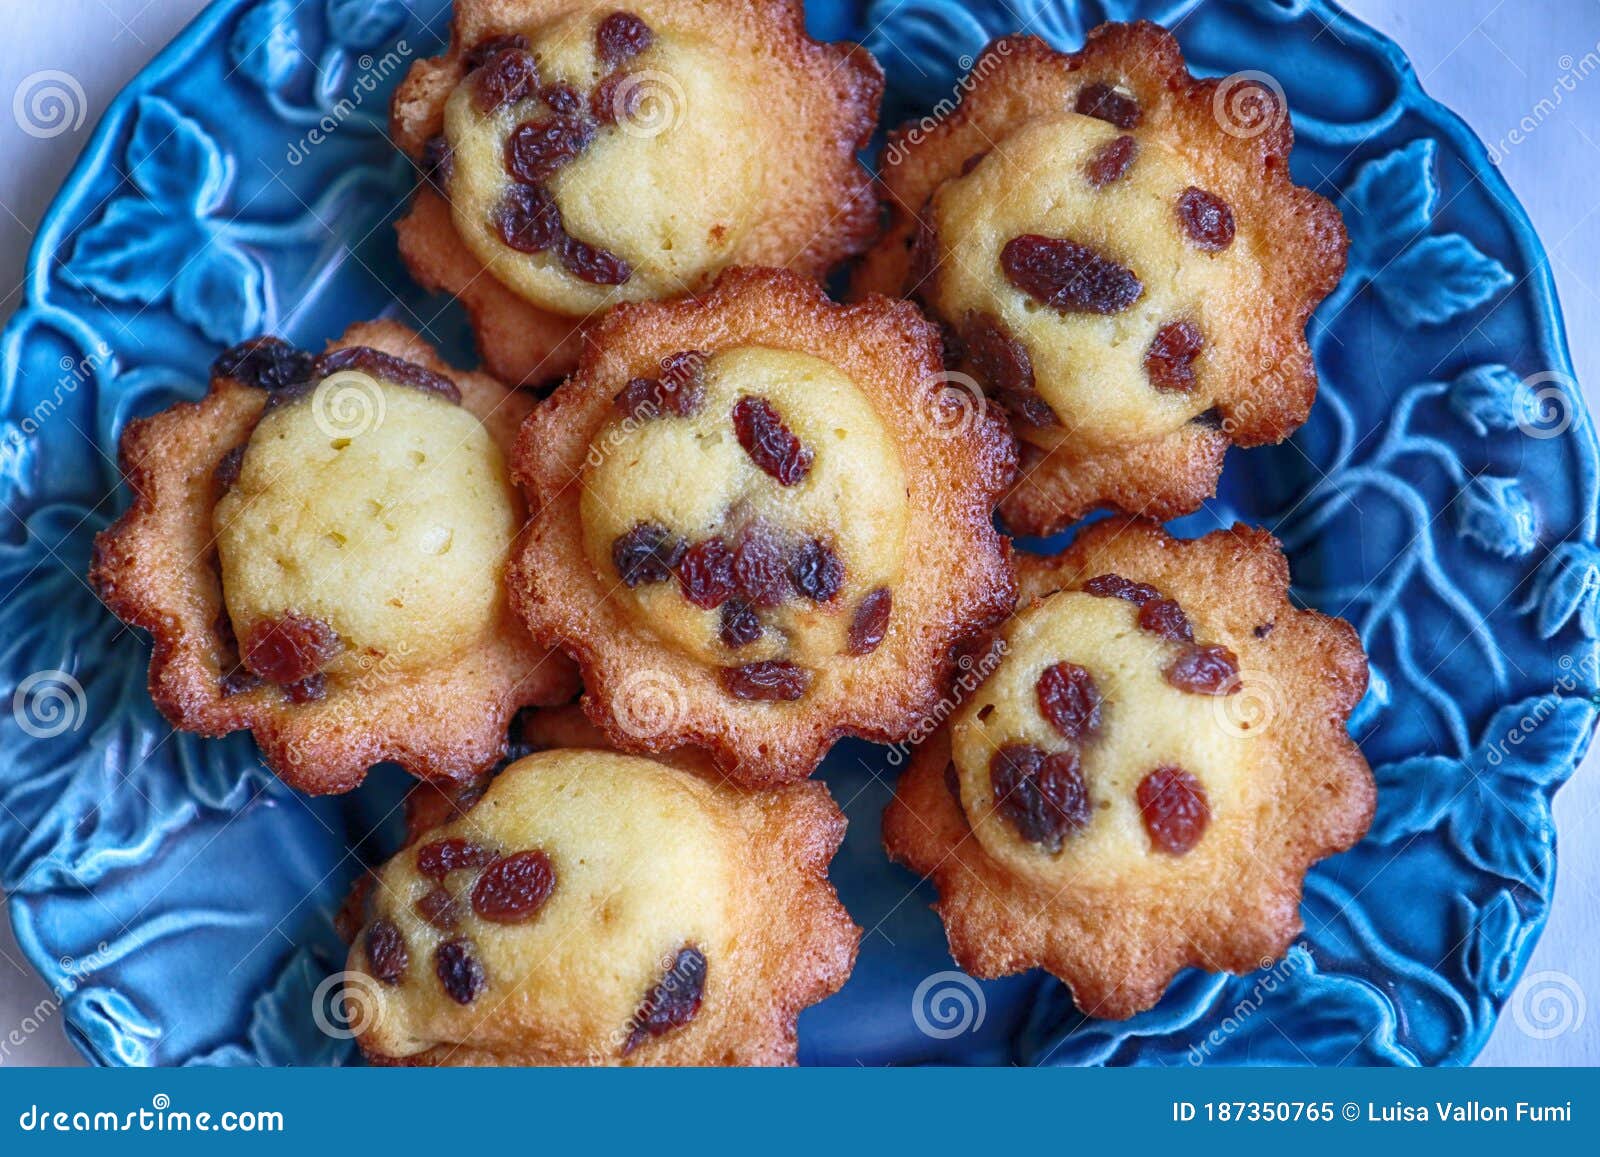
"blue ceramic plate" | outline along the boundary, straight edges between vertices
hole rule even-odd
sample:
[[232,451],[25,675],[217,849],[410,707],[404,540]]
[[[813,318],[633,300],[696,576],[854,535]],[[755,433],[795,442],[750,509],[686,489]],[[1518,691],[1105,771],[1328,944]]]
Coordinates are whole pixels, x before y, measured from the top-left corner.
[[[1266,68],[1288,92],[1298,134],[1294,176],[1342,204],[1352,239],[1349,274],[1312,325],[1323,390],[1311,421],[1287,446],[1230,454],[1220,497],[1178,527],[1193,534],[1240,519],[1268,526],[1286,542],[1304,602],[1355,621],[1372,658],[1372,688],[1352,724],[1381,783],[1377,820],[1363,844],[1315,869],[1307,883],[1304,939],[1282,962],[1242,979],[1185,972],[1157,1008],[1122,1024],[1082,1019],[1057,982],[1036,973],[982,986],[953,971],[926,887],[883,859],[878,825],[898,763],[887,749],[845,743],[823,770],[852,823],[834,878],[867,938],[849,986],[801,1019],[801,1059],[810,1062],[1460,1064],[1481,1048],[1544,923],[1555,879],[1550,797],[1579,760],[1595,722],[1600,604],[1595,437],[1572,378],[1549,268],[1529,223],[1470,131],[1422,92],[1401,51],[1322,0],[1016,0],[811,2],[814,33],[866,40],[890,75],[886,122],[923,114],[954,94],[959,73],[990,36],[1023,28],[1071,48],[1100,20],[1148,17],[1174,27],[1195,70],[1214,75]],[[0,739],[0,870],[21,946],[61,998],[72,1038],[98,1063],[323,1063],[351,1058],[351,1042],[328,1028],[326,977],[340,966],[329,915],[363,861],[391,847],[399,774],[380,774],[351,798],[307,801],[266,775],[248,737],[211,742],[171,731],[145,695],[146,643],[106,614],[84,582],[92,538],[126,503],[113,458],[124,422],[203,392],[205,368],[222,345],[267,330],[315,347],[356,319],[391,314],[464,354],[459,312],[412,287],[397,261],[391,225],[412,178],[381,130],[387,93],[412,59],[435,51],[446,29],[445,0],[219,0],[125,90],[39,230],[22,309],[5,330],[0,383],[0,485],[9,515],[0,538]]]

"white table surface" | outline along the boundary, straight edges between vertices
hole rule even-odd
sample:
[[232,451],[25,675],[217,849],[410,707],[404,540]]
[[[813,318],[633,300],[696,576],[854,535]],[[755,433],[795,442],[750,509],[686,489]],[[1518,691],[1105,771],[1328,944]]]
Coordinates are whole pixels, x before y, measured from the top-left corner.
[[[0,36],[0,261],[0,318],[16,307],[26,249],[40,217],[110,99],[201,8],[205,0],[8,0],[5,36]],[[1486,141],[1499,141],[1555,89],[1560,78],[1589,52],[1600,53],[1600,0],[1346,0],[1347,8],[1396,39],[1409,53],[1427,90],[1464,116]],[[1531,215],[1549,252],[1571,333],[1572,352],[1588,403],[1600,413],[1600,211],[1600,71],[1587,76],[1502,162],[1503,172]],[[1600,753],[1593,753],[1555,802],[1560,838],[1560,865],[1553,913],[1528,973],[1559,973],[1558,982],[1600,1002]],[[81,83],[90,113],[81,129],[42,142],[24,134],[4,111],[23,78],[45,69],[65,70]],[[1600,1005],[1559,1035],[1544,1039],[1524,1033],[1514,1016],[1504,1016],[1479,1063],[1600,1065]],[[4,913],[0,911],[0,1038],[49,1004],[49,993],[23,962]],[[82,1062],[47,1014],[42,1026],[0,1064],[61,1064]],[[1539,996],[1527,980],[1511,1002],[1529,1009]]]

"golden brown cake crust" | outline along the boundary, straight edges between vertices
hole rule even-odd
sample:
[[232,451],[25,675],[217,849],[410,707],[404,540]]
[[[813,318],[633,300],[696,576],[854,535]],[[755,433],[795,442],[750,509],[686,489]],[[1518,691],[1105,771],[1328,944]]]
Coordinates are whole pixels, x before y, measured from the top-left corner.
[[[714,809],[728,820],[735,869],[746,886],[736,899],[736,955],[710,961],[715,974],[733,979],[688,1025],[648,1041],[624,1056],[598,1042],[550,1042],[535,1023],[516,1026],[517,1048],[478,1047],[473,1044],[439,1045],[407,1058],[385,1057],[361,1037],[364,1054],[374,1064],[471,1066],[605,1064],[661,1066],[736,1065],[793,1065],[796,1061],[796,1017],[804,1009],[839,991],[853,968],[861,932],[840,903],[828,877],[828,865],[844,838],[846,819],[821,783],[800,784],[777,790],[753,793],[734,789],[702,756],[682,752],[658,759],[699,783]],[[612,749],[576,707],[527,713],[521,735],[528,750]],[[458,801],[461,792],[421,783],[407,799],[407,848],[415,847],[439,824],[464,817],[469,826],[481,787]],[[352,943],[367,917],[375,877],[368,874],[354,888],[340,931]],[[371,969],[359,946],[352,949],[349,968],[363,973]],[[494,1008],[485,1011],[485,1022],[495,1018]]]
[[1335,287],[1344,269],[1346,238],[1340,214],[1326,199],[1292,184],[1287,171],[1293,127],[1271,92],[1257,85],[1254,92],[1267,123],[1257,134],[1228,132],[1214,107],[1220,81],[1189,76],[1175,38],[1154,23],[1102,24],[1078,53],[1062,54],[1035,37],[1011,36],[992,42],[971,69],[974,82],[952,113],[934,125],[912,124],[888,135],[878,186],[890,220],[884,236],[858,268],[853,291],[915,295],[927,275],[912,260],[924,208],[942,184],[960,175],[967,160],[994,148],[1004,155],[1006,136],[1031,119],[1066,112],[1084,85],[1118,85],[1137,101],[1143,117],[1125,132],[1137,140],[1158,141],[1184,158],[1202,176],[1202,186],[1226,200],[1274,258],[1247,331],[1230,335],[1247,374],[1216,385],[1214,418],[1111,453],[1077,453],[1070,440],[1054,451],[1025,450],[1022,476],[999,510],[1009,529],[1029,536],[1055,533],[1096,507],[1107,506],[1160,519],[1190,512],[1214,492],[1225,448],[1280,442],[1305,421],[1316,391],[1316,374],[1304,333],[1312,308]]
[[[1003,419],[988,407],[968,416],[971,422],[938,438],[928,436],[928,390],[941,374],[936,331],[909,303],[874,297],[849,308],[830,302],[817,284],[782,270],[728,270],[700,300],[617,307],[597,327],[577,373],[535,409],[523,428],[512,466],[534,513],[507,574],[513,604],[537,638],[574,656],[584,673],[584,708],[620,749],[655,752],[688,745],[710,750],[721,770],[746,786],[771,786],[805,778],[837,739],[850,734],[890,743],[902,737],[939,698],[953,643],[1003,618],[1015,599],[1009,544],[991,525],[991,506],[1014,472],[1013,444]],[[640,623],[585,556],[579,479],[593,440],[614,414],[613,397],[630,378],[655,373],[662,358],[682,350],[707,351],[753,345],[796,351],[829,361],[855,381],[900,449],[906,474],[908,516],[903,574],[893,593],[893,629],[880,647],[866,655],[836,658],[799,702],[781,704],[740,702],[720,689],[717,669],[662,644],[647,623]],[[638,693],[644,677],[669,710],[645,735],[618,719],[618,701]]]
[[[501,757],[510,718],[520,705],[565,703],[576,691],[575,672],[566,658],[537,648],[508,609],[490,644],[447,666],[422,671],[419,677],[387,671],[380,662],[346,688],[332,688],[322,701],[294,705],[272,684],[225,696],[221,679],[238,662],[232,642],[218,631],[225,619],[211,514],[218,496],[214,475],[223,456],[246,442],[265,406],[266,392],[219,375],[204,398],[128,424],[120,443],[121,465],[135,499],[127,512],[97,538],[89,579],[108,608],[121,619],[150,633],[154,644],[148,685],[156,705],[174,726],[212,736],[251,729],[268,764],[286,783],[313,794],[344,792],[358,785],[371,765],[392,759],[424,779],[461,780],[480,773]],[[419,336],[394,322],[354,324],[330,349],[365,346],[411,361],[455,382],[465,406],[505,451],[531,401],[483,375],[451,370]]]
[[1240,525],[1189,541],[1175,540],[1153,522],[1118,518],[1094,524],[1057,558],[1024,557],[1018,566],[1023,603],[1109,573],[1157,587],[1231,641],[1242,671],[1265,676],[1274,703],[1271,727],[1253,742],[1271,744],[1256,773],[1274,777],[1255,842],[1227,849],[1237,867],[1203,888],[1074,890],[1071,885],[1027,880],[1008,870],[981,845],[945,780],[952,760],[948,727],[917,752],[884,816],[884,843],[891,857],[934,881],[952,953],[960,966],[977,976],[994,977],[1042,966],[1068,984],[1079,1007],[1090,1015],[1121,1020],[1156,1003],[1176,971],[1187,966],[1241,973],[1265,966],[1284,952],[1301,929],[1299,906],[1304,873],[1316,861],[1352,846],[1367,830],[1375,805],[1375,787],[1369,768],[1345,726],[1366,686],[1366,661],[1354,630],[1343,621],[1293,607],[1287,596],[1288,567],[1276,541],[1264,531]]
[[[855,157],[873,133],[883,90],[883,71],[867,51],[856,44],[816,42],[806,35],[800,0],[708,0],[695,4],[642,0],[620,6],[608,0],[456,0],[449,50],[443,56],[417,61],[394,95],[390,117],[393,140],[414,159],[420,159],[427,141],[442,132],[445,102],[465,73],[463,58],[470,47],[491,36],[579,13],[623,9],[654,23],[682,25],[732,52],[753,53],[772,77],[760,111],[764,132],[794,143],[785,171],[767,176],[761,221],[732,256],[729,264],[785,267],[806,276],[821,277],[840,262],[863,252],[876,234],[878,210],[870,179]],[[447,202],[423,183],[409,215],[398,223],[401,254],[414,278],[426,288],[458,297],[468,309],[486,368],[502,380],[519,384],[544,384],[570,373],[578,361],[582,333],[595,316],[568,317],[540,308],[511,291],[488,272],[455,230]]]

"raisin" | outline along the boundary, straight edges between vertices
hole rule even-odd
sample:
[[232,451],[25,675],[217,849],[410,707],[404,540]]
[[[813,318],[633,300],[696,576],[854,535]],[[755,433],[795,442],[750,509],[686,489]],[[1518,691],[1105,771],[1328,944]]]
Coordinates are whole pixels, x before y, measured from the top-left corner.
[[807,670],[789,662],[774,660],[721,669],[720,678],[724,690],[735,698],[743,700],[778,701],[793,701],[802,697],[810,685],[811,675]]
[[1104,315],[1125,311],[1143,295],[1143,285],[1134,273],[1091,248],[1068,239],[1026,234],[1010,239],[1001,251],[1001,265],[1010,284],[1060,312],[1083,312]]
[[1100,725],[1102,697],[1089,671],[1082,666],[1068,662],[1057,662],[1043,671],[1036,684],[1036,696],[1040,712],[1065,739],[1076,740],[1097,730]]
[[451,872],[464,869],[483,867],[495,859],[495,854],[489,849],[462,838],[446,838],[429,843],[420,848],[416,855],[417,870],[423,875],[436,880],[441,880]]
[[1224,420],[1217,407],[1211,407],[1191,419],[1192,424],[1207,429],[1221,429],[1224,425]]
[[795,486],[808,475],[814,456],[787,427],[774,407],[766,399],[747,395],[735,403],[731,414],[739,442],[754,463],[784,486]]
[[1142,120],[1142,113],[1139,105],[1135,99],[1118,91],[1113,86],[1097,81],[1083,87],[1077,94],[1074,109],[1077,113],[1103,120],[1123,130],[1135,128]]
[[320,379],[345,370],[357,370],[384,381],[434,394],[456,404],[461,402],[460,390],[452,380],[411,361],[365,346],[352,346],[331,350],[317,357],[313,374]]
[[592,141],[595,130],[593,124],[586,119],[570,116],[557,115],[544,120],[523,122],[509,135],[505,147],[504,163],[507,170],[515,180],[532,185],[541,184],[561,168],[578,157]]
[[473,76],[473,105],[481,113],[490,115],[509,104],[523,100],[536,90],[539,81],[537,68],[533,56],[526,50],[508,46],[494,54]]
[[1124,135],[1116,138],[1097,149],[1086,164],[1085,173],[1090,184],[1096,188],[1101,188],[1118,180],[1124,176],[1137,155],[1137,144],[1131,136]]
[[448,196],[447,186],[453,173],[454,159],[452,147],[443,135],[436,135],[426,142],[417,164],[418,176],[442,196]]
[[1083,586],[1084,592],[1094,596],[1118,598],[1131,602],[1140,607],[1151,600],[1162,597],[1159,591],[1147,584],[1137,583],[1115,574],[1105,574],[1089,579]]
[[654,42],[654,34],[648,25],[636,15],[622,11],[616,11],[605,17],[598,26],[596,32],[596,42],[599,58],[606,66],[613,67],[648,50]]
[[994,394],[999,404],[1017,419],[1034,428],[1046,428],[1060,424],[1058,417],[1036,390],[1033,366],[1026,347],[1010,334],[1002,322],[988,313],[969,312],[964,320],[960,336],[965,360]]
[[342,641],[328,624],[318,619],[291,614],[279,619],[263,620],[252,627],[246,636],[242,654],[244,665],[252,672],[271,682],[293,684],[317,673],[343,649]]
[[667,581],[685,553],[686,545],[682,539],[657,524],[641,522],[613,542],[612,560],[623,582],[630,588]]
[[1154,848],[1176,856],[1185,853],[1197,844],[1210,820],[1209,804],[1203,787],[1192,775],[1176,767],[1163,766],[1147,774],[1138,784],[1136,796],[1143,823]]
[[999,748],[990,760],[990,774],[996,810],[1027,842],[1043,845],[1050,852],[1058,852],[1065,836],[1086,826],[1090,818],[1089,798],[1075,749],[1048,755],[1035,746],[1012,743]]
[[260,686],[262,681],[258,676],[241,667],[237,667],[220,679],[220,689],[223,697],[228,698],[254,690]]
[[383,983],[391,986],[397,984],[403,977],[409,962],[409,952],[403,936],[395,925],[386,920],[380,919],[373,923],[368,931],[365,942],[365,952],[374,977]]
[[509,247],[523,253],[541,253],[558,244],[564,234],[560,211],[553,198],[543,186],[511,185],[491,213],[491,223],[500,239]]
[[648,1039],[661,1036],[692,1021],[701,1007],[707,972],[707,959],[696,946],[686,945],[677,952],[669,971],[651,989],[631,1019],[629,1034],[622,1048],[623,1055],[629,1054]]
[[1174,600],[1162,597],[1148,600],[1139,608],[1138,623],[1140,628],[1172,641],[1192,642],[1194,637],[1191,623],[1179,604]]
[[803,596],[817,603],[827,602],[834,598],[843,584],[845,573],[843,564],[833,550],[819,540],[813,538],[802,542],[790,567],[790,578],[795,589]]
[[495,923],[508,924],[524,922],[534,917],[548,899],[555,885],[555,872],[548,856],[541,850],[530,850],[515,853],[497,860],[487,866],[479,877],[471,893],[471,907],[479,917]]
[[1156,389],[1171,392],[1191,392],[1197,382],[1193,362],[1203,352],[1205,344],[1203,335],[1197,326],[1186,320],[1167,324],[1158,331],[1144,356],[1143,365],[1148,378]]
[[219,493],[225,493],[235,485],[240,475],[246,447],[240,444],[228,451],[219,461],[213,472],[214,484]]
[[439,945],[434,954],[435,973],[442,986],[451,999],[462,1005],[470,1004],[482,991],[486,984],[486,976],[482,965],[473,953],[471,941],[462,936]]
[[618,285],[626,283],[632,276],[632,266],[621,257],[603,248],[591,245],[568,235],[561,238],[558,255],[564,269],[581,280],[598,285]]
[[960,175],[965,176],[972,172],[989,154],[991,150],[984,149],[969,156],[964,160],[960,168]]
[[1264,639],[1275,627],[1275,621],[1267,621],[1254,627],[1252,633],[1255,638],[1260,639]]
[[880,587],[868,593],[858,606],[850,626],[848,638],[848,652],[853,655],[863,655],[874,651],[882,642],[886,635],[892,610],[892,593],[888,588]]
[[663,388],[659,379],[639,377],[630,380],[614,397],[613,402],[618,411],[626,417],[638,420],[647,420],[660,414],[663,400]]
[[274,337],[262,337],[235,346],[223,352],[212,364],[211,376],[232,378],[245,385],[271,392],[301,384],[311,378],[314,356]]
[[730,600],[722,605],[719,633],[720,641],[730,649],[738,649],[759,640],[764,632],[761,621],[754,611],[741,600]]
[[610,74],[600,80],[591,91],[589,105],[591,115],[599,124],[608,126],[632,121],[636,118],[649,87],[639,83],[629,74],[621,71]]
[[468,72],[478,69],[499,53],[509,50],[527,51],[530,47],[526,37],[520,34],[511,33],[492,36],[479,41],[463,55],[463,67]]
[[694,606],[705,610],[716,609],[734,593],[733,553],[720,537],[714,536],[692,545],[684,554],[677,568],[677,577],[684,598]]
[[774,532],[759,523],[741,532],[734,549],[733,578],[735,593],[745,603],[754,608],[777,606],[787,598],[792,587],[783,547]]
[[291,702],[297,705],[322,701],[326,696],[326,677],[319,673],[283,686]]
[[450,931],[458,926],[460,914],[459,904],[447,890],[441,887],[434,887],[414,903],[414,909],[419,917],[431,926],[442,931]]
[[1239,692],[1238,667],[1236,656],[1229,648],[1218,644],[1192,645],[1183,651],[1164,671],[1165,680],[1174,687],[1193,694],[1230,695]]
[[1235,223],[1232,211],[1227,203],[1213,194],[1192,186],[1184,190],[1177,203],[1177,213],[1184,230],[1197,248],[1209,252],[1224,251],[1232,242],[1235,235]]
[[539,92],[540,99],[554,112],[569,116],[579,113],[583,107],[583,96],[574,88],[562,81],[543,87]]
[[962,799],[959,774],[953,762],[946,764],[943,777],[946,790],[957,806],[964,813],[964,803]]
[[667,392],[670,409],[680,416],[688,416],[698,411],[703,403],[705,390],[704,375],[707,354],[698,350],[683,350],[660,359],[661,380]]

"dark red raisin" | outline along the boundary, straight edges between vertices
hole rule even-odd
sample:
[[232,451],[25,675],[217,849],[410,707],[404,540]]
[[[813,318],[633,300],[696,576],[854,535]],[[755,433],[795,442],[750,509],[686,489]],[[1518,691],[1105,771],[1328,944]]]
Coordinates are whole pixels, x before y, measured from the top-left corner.
[[1194,245],[1203,251],[1214,252],[1226,249],[1233,241],[1235,234],[1235,224],[1233,212],[1227,203],[1213,194],[1192,186],[1184,190],[1177,203],[1177,213],[1184,230]]
[[630,1020],[630,1031],[622,1049],[623,1055],[628,1055],[647,1039],[661,1036],[692,1021],[701,1007],[707,972],[707,961],[700,949],[687,944],[677,953],[669,970],[652,988]]
[[512,33],[491,36],[478,41],[463,56],[463,68],[469,72],[476,70],[498,54],[507,50],[527,51],[530,47],[527,38],[521,34]]
[[623,122],[631,122],[637,117],[648,88],[626,72],[618,71],[610,74],[601,79],[591,91],[589,103],[590,115],[601,125],[613,125]]
[[244,640],[242,659],[247,668],[268,681],[283,684],[292,684],[317,673],[343,649],[342,641],[329,625],[321,620],[305,616],[291,614],[276,620],[263,620],[252,627]]
[[533,56],[526,50],[508,47],[494,54],[472,77],[474,107],[482,114],[492,114],[507,105],[523,100],[536,90],[538,83],[538,72]]
[[1275,627],[1275,622],[1269,621],[1255,626],[1252,632],[1254,637],[1258,639],[1264,639]]
[[555,885],[555,872],[548,856],[542,850],[526,850],[501,858],[488,865],[480,875],[471,893],[471,907],[480,918],[500,924],[521,923],[533,918],[548,899]]
[[226,698],[250,692],[261,686],[262,682],[260,678],[242,667],[237,667],[219,679],[221,694]]
[[1139,627],[1171,641],[1192,642],[1194,637],[1191,623],[1179,604],[1174,600],[1162,597],[1151,599],[1141,605],[1138,617]]
[[365,941],[365,952],[374,977],[384,984],[397,985],[403,977],[409,962],[409,952],[403,936],[395,925],[386,920],[380,919],[373,923],[367,933]]
[[964,176],[968,174],[980,164],[988,155],[991,150],[984,149],[969,156],[964,160],[960,168],[960,175]]
[[1085,86],[1078,92],[1074,106],[1077,113],[1097,118],[1124,130],[1136,127],[1142,119],[1142,113],[1139,105],[1135,99],[1118,91],[1114,86],[1097,82]]
[[219,461],[213,472],[214,484],[219,493],[225,493],[235,485],[241,472],[246,446],[240,445],[229,450]]
[[523,253],[538,253],[546,251],[560,242],[564,234],[559,208],[547,190],[541,186],[514,184],[509,187],[500,201],[491,212],[491,223],[500,239],[509,247]]
[[310,378],[314,359],[313,355],[276,338],[262,337],[235,346],[223,352],[211,366],[211,376],[232,378],[247,386],[268,391],[275,391],[302,384]]
[[1196,845],[1207,827],[1210,817],[1208,800],[1203,787],[1192,775],[1176,767],[1162,766],[1144,776],[1135,791],[1143,823],[1154,848],[1176,856],[1185,853]]
[[442,196],[448,196],[447,186],[452,175],[454,162],[453,151],[447,139],[442,134],[431,138],[425,143],[417,166],[419,177]]
[[1045,428],[1059,424],[1059,418],[1036,390],[1034,372],[1029,354],[1022,342],[1013,337],[1001,321],[988,313],[969,312],[964,319],[960,335],[964,358],[974,372],[993,393],[998,403],[1021,422],[1037,428]]
[[1141,607],[1148,601],[1161,597],[1160,592],[1147,584],[1133,582],[1119,575],[1113,574],[1104,574],[1090,579],[1082,586],[1085,593],[1099,597],[1120,598]]
[[541,88],[539,95],[541,100],[556,113],[570,116],[579,113],[583,107],[583,97],[575,88],[563,82],[558,82]]
[[1097,730],[1100,725],[1102,697],[1089,671],[1082,666],[1068,662],[1057,662],[1043,671],[1036,684],[1036,697],[1041,713],[1064,738],[1076,740]]
[[831,548],[815,538],[802,542],[791,565],[790,578],[795,589],[803,596],[814,602],[822,603],[832,600],[844,583],[845,566]]
[[592,141],[595,130],[593,124],[585,118],[556,115],[547,119],[522,123],[508,136],[505,148],[505,167],[514,179],[527,184],[541,184],[561,168],[578,157]]
[[762,637],[763,628],[759,617],[747,604],[739,600],[730,600],[722,605],[719,632],[719,638],[725,646],[735,650],[755,642]]
[[739,443],[757,466],[784,486],[795,486],[808,475],[814,456],[788,428],[772,404],[763,397],[743,396],[735,404],[731,413]]
[[1089,247],[1065,238],[1026,234],[1010,239],[1001,251],[1001,265],[1010,284],[1060,312],[1083,312],[1104,315],[1125,311],[1143,295],[1143,285],[1133,272]]
[[1143,364],[1146,373],[1154,388],[1170,392],[1187,392],[1192,390],[1197,382],[1193,363],[1204,350],[1205,344],[1203,335],[1197,326],[1186,320],[1167,324],[1159,330],[1145,354]]
[[596,41],[599,58],[605,65],[613,67],[632,58],[649,49],[654,41],[654,34],[648,25],[636,15],[622,11],[616,11],[605,17],[598,26],[596,33]]
[[810,685],[812,673],[790,662],[773,660],[748,664],[743,666],[721,668],[720,677],[724,690],[735,698],[743,700],[774,701],[793,701],[802,697]]
[[677,566],[677,575],[684,598],[696,607],[707,610],[717,608],[734,593],[733,567],[734,553],[720,537],[714,536],[690,546]]
[[962,798],[959,774],[953,762],[946,764],[944,772],[944,782],[947,792],[964,814],[964,803]]
[[495,852],[463,838],[447,838],[431,842],[418,849],[416,856],[417,870],[423,875],[433,879],[440,880],[453,871],[482,867],[495,860]]
[[1189,645],[1163,672],[1167,682],[1180,690],[1195,694],[1230,695],[1239,692],[1238,666],[1236,656],[1228,647],[1215,644]]
[[452,380],[414,362],[365,346],[351,346],[331,350],[319,356],[315,361],[314,374],[320,379],[345,370],[358,370],[381,380],[435,394],[457,404],[461,401],[460,391]]
[[686,545],[683,539],[657,524],[641,522],[615,540],[612,549],[612,560],[623,582],[632,589],[641,585],[667,581],[685,553]]
[[435,973],[442,986],[451,999],[462,1005],[470,1004],[482,991],[486,984],[485,970],[473,952],[471,941],[463,936],[440,944],[434,954]]
[[703,403],[705,389],[704,376],[707,354],[698,350],[685,350],[670,354],[660,360],[661,381],[665,390],[670,409],[679,416],[688,416],[698,411]]
[[1039,748],[1024,744],[1006,744],[991,757],[990,774],[996,810],[1027,842],[1039,844],[1052,852],[1058,851],[1065,836],[1088,825],[1091,807],[1075,749],[1048,755]]
[[886,635],[892,611],[892,592],[887,588],[880,587],[873,590],[866,595],[858,606],[851,623],[848,639],[848,650],[851,655],[863,655],[874,651],[882,642]]
[[626,283],[632,276],[632,266],[621,257],[607,250],[566,235],[559,242],[558,255],[564,269],[581,280],[596,285],[618,285]]
[[660,415],[663,407],[663,385],[658,379],[639,377],[630,380],[614,397],[614,404],[618,411],[627,417],[639,420],[648,420]]
[[1100,188],[1119,180],[1133,163],[1137,153],[1137,144],[1132,136],[1122,135],[1099,147],[1086,164],[1086,177],[1092,186]]
[[284,690],[292,703],[299,705],[325,700],[326,694],[326,677],[319,673],[285,685]]
[[450,931],[458,926],[460,914],[459,904],[447,890],[436,886],[415,902],[414,908],[418,916],[431,926],[443,931]]
[[777,606],[787,598],[792,588],[784,548],[774,532],[762,524],[758,523],[741,532],[734,549],[733,579],[736,595],[751,607],[759,608]]

